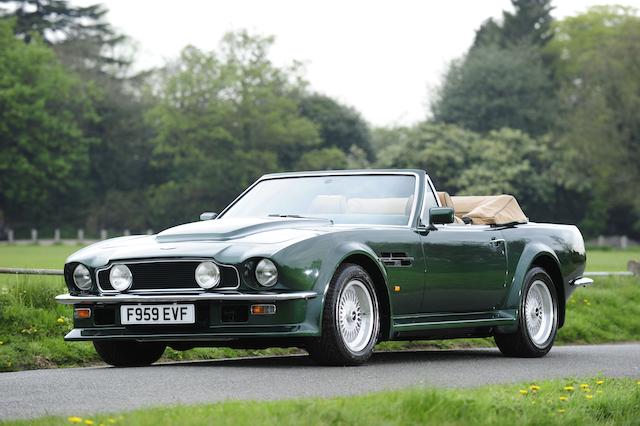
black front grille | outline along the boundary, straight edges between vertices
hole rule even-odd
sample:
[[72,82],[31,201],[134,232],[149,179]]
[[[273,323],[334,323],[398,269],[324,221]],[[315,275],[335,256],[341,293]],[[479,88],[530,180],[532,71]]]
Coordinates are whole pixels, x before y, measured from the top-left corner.
[[[127,265],[131,271],[133,276],[133,282],[131,290],[168,290],[172,289],[181,290],[187,290],[200,289],[195,279],[195,271],[197,267],[202,261],[150,261],[142,263],[130,263],[126,261],[118,262]],[[217,288],[234,288],[238,286],[238,276],[234,267],[228,266],[218,265],[221,273],[221,281]],[[107,291],[114,290],[109,281],[110,268],[98,272],[98,278],[99,284],[102,289]]]

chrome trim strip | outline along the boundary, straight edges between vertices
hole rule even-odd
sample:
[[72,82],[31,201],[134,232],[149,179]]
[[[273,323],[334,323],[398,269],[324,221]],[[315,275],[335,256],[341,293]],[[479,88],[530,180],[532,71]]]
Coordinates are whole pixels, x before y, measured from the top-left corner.
[[571,281],[570,284],[573,286],[588,286],[593,284],[594,280],[590,278],[583,277],[579,277]]
[[[267,180],[307,177],[340,176],[361,175],[403,175],[415,177],[414,194],[414,198],[410,217],[407,225],[397,225],[395,226],[406,228],[411,228],[416,216],[417,210],[418,197],[420,194],[420,177],[419,173],[410,171],[380,171],[373,170],[369,171],[341,171],[313,173],[308,172],[290,173],[282,175],[277,174],[265,175],[258,179],[223,209],[220,213],[214,220],[218,220],[222,218],[230,208],[234,205],[248,192],[261,182]],[[348,225],[360,225],[358,224],[345,224]]]
[[171,303],[193,301],[250,301],[263,302],[274,301],[305,300],[317,297],[317,293],[311,292],[271,293],[247,294],[233,292],[235,293],[217,293],[167,294],[147,295],[125,294],[99,296],[89,295],[75,296],[68,294],[64,294],[56,296],[56,301],[61,304],[69,305],[72,304],[93,304],[97,303],[104,304],[131,303],[152,303],[160,302]]
[[[239,288],[241,280],[238,269],[233,265],[221,263],[212,258],[150,258],[148,259],[141,259],[130,261],[125,260],[119,261],[117,260],[111,261],[106,265],[100,268],[97,268],[95,272],[96,282],[98,289],[101,294],[120,294],[120,292],[113,290],[105,290],[100,286],[99,273],[110,268],[115,264],[119,263],[126,264],[156,263],[179,262],[195,262],[210,261],[219,266],[230,267],[235,270],[237,277],[237,285],[234,287],[225,287],[211,289],[220,291],[229,290],[235,290]],[[129,293],[172,293],[190,291],[197,291],[202,292],[207,291],[199,287],[196,282],[195,287],[189,288],[167,289],[142,289],[140,290],[132,289]],[[135,284],[135,280],[132,286]]]
[[430,326],[436,325],[441,326],[472,323],[475,324],[480,324],[484,323],[493,324],[497,322],[515,322],[517,318],[490,318],[486,319],[480,319],[462,320],[440,321],[429,322],[409,323],[395,324],[393,325],[394,329],[409,328],[413,327]]

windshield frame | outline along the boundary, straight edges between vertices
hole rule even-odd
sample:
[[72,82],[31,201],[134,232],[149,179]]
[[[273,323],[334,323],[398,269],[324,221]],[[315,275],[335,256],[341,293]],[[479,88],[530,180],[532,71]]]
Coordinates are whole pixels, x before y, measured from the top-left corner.
[[414,183],[413,204],[411,208],[411,212],[407,225],[393,225],[371,224],[361,223],[363,224],[355,224],[335,225],[338,226],[373,226],[394,227],[411,228],[416,218],[416,212],[418,204],[423,198],[418,199],[420,195],[420,184],[421,180],[420,176],[417,172],[409,171],[337,171],[335,172],[310,172],[288,173],[280,175],[266,175],[257,180],[245,190],[225,208],[214,220],[222,219],[229,209],[233,206],[259,183],[267,180],[284,179],[291,179],[309,177],[336,176],[369,175],[373,176],[388,175],[398,175],[413,176],[415,180]]

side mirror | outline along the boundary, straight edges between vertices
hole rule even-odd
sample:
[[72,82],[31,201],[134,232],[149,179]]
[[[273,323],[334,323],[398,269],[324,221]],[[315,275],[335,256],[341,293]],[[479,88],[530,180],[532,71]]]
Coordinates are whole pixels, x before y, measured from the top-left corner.
[[447,224],[454,223],[454,209],[449,207],[434,207],[429,209],[429,217],[430,225],[441,224]]
[[218,214],[215,212],[205,212],[200,215],[200,220],[202,221],[211,220],[216,218]]

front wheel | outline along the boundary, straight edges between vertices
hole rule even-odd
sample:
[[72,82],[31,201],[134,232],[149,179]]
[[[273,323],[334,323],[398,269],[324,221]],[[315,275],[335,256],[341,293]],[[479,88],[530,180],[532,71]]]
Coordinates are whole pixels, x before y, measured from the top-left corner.
[[322,324],[322,336],[309,341],[306,348],[313,359],[320,364],[327,365],[357,365],[362,364],[368,360],[372,354],[379,332],[379,312],[378,303],[373,283],[366,271],[358,265],[350,264],[343,264],[335,273],[326,295]]
[[146,366],[155,362],[161,357],[164,352],[166,345],[154,342],[116,341],[94,341],[93,343],[97,353],[104,362],[113,366],[120,367],[125,367]]
[[505,356],[520,357],[541,357],[547,354],[553,345],[556,337],[558,325],[558,306],[556,290],[552,280],[545,270],[539,267],[534,267],[526,274],[523,294],[518,313],[518,330],[512,334],[496,334],[494,338],[499,349]]

